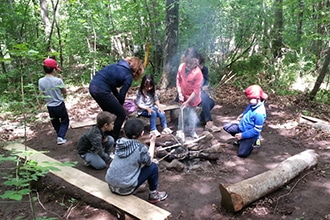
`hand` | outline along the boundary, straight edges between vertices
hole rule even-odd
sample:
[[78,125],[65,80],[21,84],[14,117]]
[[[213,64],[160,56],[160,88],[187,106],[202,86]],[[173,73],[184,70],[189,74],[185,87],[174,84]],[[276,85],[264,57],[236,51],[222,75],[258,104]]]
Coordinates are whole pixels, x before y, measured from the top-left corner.
[[183,108],[183,109],[189,106],[188,102],[186,102],[188,101],[184,102],[181,104],[181,108]]
[[158,105],[158,110],[160,113],[164,112],[162,108],[159,106]]
[[180,102],[184,102],[184,96],[181,94],[179,94],[178,97]]
[[156,135],[153,133],[151,133],[150,136],[150,146],[153,145],[155,145],[156,139]]
[[242,133],[237,133],[236,135],[235,133],[235,137],[239,140],[243,139],[242,138]]
[[57,77],[61,79],[63,79],[63,76],[61,74],[57,74]]
[[208,86],[204,86],[203,85],[202,90],[208,92],[209,91],[209,87]]
[[151,115],[152,111],[153,112],[155,111],[153,109],[148,107],[146,110],[148,111],[148,115]]

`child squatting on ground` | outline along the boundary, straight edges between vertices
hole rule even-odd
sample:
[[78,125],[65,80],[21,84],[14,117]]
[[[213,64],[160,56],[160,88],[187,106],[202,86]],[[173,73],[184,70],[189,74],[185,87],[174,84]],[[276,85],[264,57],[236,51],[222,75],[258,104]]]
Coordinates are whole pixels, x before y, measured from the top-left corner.
[[267,94],[263,92],[262,88],[258,85],[250,85],[245,91],[246,95],[249,100],[249,104],[247,106],[245,110],[242,114],[238,116],[237,121],[226,124],[223,128],[227,132],[233,136],[237,138],[239,147],[237,155],[240,157],[248,157],[256,145],[260,147],[260,139],[259,139],[266,116],[266,110],[264,104],[265,100],[269,97]]
[[65,138],[69,125],[69,118],[67,110],[65,104],[64,100],[63,95],[66,96],[66,91],[65,86],[63,82],[62,77],[57,71],[61,71],[55,59],[48,58],[43,61],[43,68],[46,75],[38,80],[38,85],[39,89],[45,97],[46,103],[50,118],[51,118],[51,122],[56,132],[57,136],[57,144],[60,145],[66,143],[67,141]]
[[155,88],[155,84],[154,80],[152,76],[148,74],[143,77],[141,83],[140,87],[136,94],[136,104],[138,107],[138,115],[150,118],[150,133],[153,133],[156,137],[160,136],[160,134],[158,130],[157,129],[156,124],[157,116],[160,120],[160,123],[163,128],[163,134],[170,134],[173,132],[169,127],[168,129],[165,112],[161,108],[158,96],[156,93]]
[[91,166],[97,170],[101,170],[105,168],[111,161],[110,153],[114,150],[114,138],[108,135],[106,137],[105,132],[111,131],[113,128],[112,122],[113,122],[111,113],[105,111],[101,111],[103,112],[98,113],[96,120],[96,125],[92,127],[82,135],[83,136],[79,139],[77,147],[78,153],[85,162],[85,166]]
[[129,118],[124,125],[124,131],[127,138],[124,137],[117,140],[116,145],[114,158],[109,167],[106,174],[105,179],[109,186],[110,190],[114,193],[121,195],[127,195],[131,194],[142,184],[147,180],[149,187],[149,195],[148,202],[154,203],[167,199],[167,192],[162,192],[157,190],[158,186],[158,165],[153,161],[156,137],[153,133],[151,136],[149,150],[147,146],[141,143],[139,140],[142,136],[144,132],[144,124],[142,120],[135,118]]

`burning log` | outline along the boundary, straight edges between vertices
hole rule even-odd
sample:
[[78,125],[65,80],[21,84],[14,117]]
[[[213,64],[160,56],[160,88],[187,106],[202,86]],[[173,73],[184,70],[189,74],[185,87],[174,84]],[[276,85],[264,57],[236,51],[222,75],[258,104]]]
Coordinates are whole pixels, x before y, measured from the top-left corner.
[[242,181],[237,183],[226,186],[222,184],[219,186],[221,194],[222,199],[221,204],[227,210],[232,212],[236,212],[240,210],[244,207],[262,197],[274,191],[290,181],[300,173],[306,169],[313,167],[317,164],[317,154],[312,150],[307,150],[287,159],[279,164],[274,168],[268,171],[248,179]]

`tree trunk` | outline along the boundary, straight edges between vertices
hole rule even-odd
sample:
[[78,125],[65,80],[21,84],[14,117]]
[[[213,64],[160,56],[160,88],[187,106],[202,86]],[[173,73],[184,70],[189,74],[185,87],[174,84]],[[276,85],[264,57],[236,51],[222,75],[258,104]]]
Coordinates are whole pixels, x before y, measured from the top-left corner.
[[47,6],[47,0],[41,0],[39,1],[40,5],[40,11],[41,9],[40,13],[41,19],[45,27],[44,29],[45,35],[45,36],[49,36],[51,31],[51,26],[52,26],[49,18],[49,14]]
[[169,87],[175,86],[176,82],[176,76],[179,59],[177,53],[178,41],[179,7],[179,0],[166,0],[166,32],[165,37],[164,54],[164,58],[163,71],[160,84],[161,89],[165,89]]
[[282,57],[282,51],[281,51],[283,44],[283,0],[275,0],[274,5],[275,14],[274,17],[275,22],[274,23],[274,28],[273,51],[273,55],[275,59],[278,58]]
[[282,162],[273,169],[253,177],[231,185],[225,186],[222,184],[219,186],[221,194],[222,199],[221,203],[224,208],[232,212],[236,212],[240,210],[244,207],[262,197],[274,191],[290,181],[300,173],[306,169],[313,167],[317,164],[317,154],[312,150],[307,150],[300,153],[289,158]]
[[[330,62],[330,46],[327,51],[327,54],[325,59],[324,62],[323,66],[319,75],[318,76],[314,86],[310,94],[310,98],[312,101],[315,97],[321,85],[322,84],[327,72],[328,67]],[[330,45],[330,42],[329,43]]]
[[297,42],[301,42],[301,41],[303,34],[303,28],[304,12],[304,4],[303,0],[298,0],[298,16],[297,33]]

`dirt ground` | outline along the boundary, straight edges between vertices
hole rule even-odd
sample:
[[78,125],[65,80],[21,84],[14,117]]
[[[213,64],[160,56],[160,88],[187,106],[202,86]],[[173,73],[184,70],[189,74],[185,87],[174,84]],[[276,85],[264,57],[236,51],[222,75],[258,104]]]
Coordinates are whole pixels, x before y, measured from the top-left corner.
[[[165,201],[155,204],[171,213],[171,219],[220,219],[224,220],[243,219],[294,219],[315,220],[330,219],[330,133],[313,128],[309,125],[299,123],[300,113],[309,112],[314,117],[329,121],[330,107],[305,101],[304,96],[282,97],[270,94],[270,98],[267,104],[267,110],[268,116],[262,132],[262,148],[254,150],[248,158],[243,159],[236,156],[236,147],[232,144],[234,140],[231,136],[223,131],[212,134],[220,142],[223,149],[216,161],[208,163],[193,169],[187,169],[181,172],[160,168],[160,190],[166,190],[169,195]],[[230,213],[221,206],[221,196],[218,184],[233,184],[267,171],[289,157],[299,153],[307,149],[313,149],[318,155],[318,165],[310,170],[306,170],[287,184],[282,186],[276,191],[257,200],[237,213]],[[61,219],[117,219],[106,203],[94,198],[59,179],[49,174],[39,184],[33,194],[38,198],[35,202],[35,210],[40,219],[52,218]],[[77,153],[76,146],[78,139],[88,127],[69,129],[67,136],[69,142],[61,146],[56,145],[56,136],[50,123],[47,119],[48,115],[46,111],[38,116],[42,120],[36,125],[29,128],[26,145],[37,150],[48,151],[48,155],[60,161],[78,161],[76,168],[103,180],[107,170],[96,171],[84,166],[82,161]],[[244,94],[231,86],[213,94],[217,104],[212,112],[214,123],[221,126],[226,122],[233,120],[243,111],[246,105]],[[96,104],[89,96],[86,88],[71,89],[71,93],[66,102],[69,111],[71,122],[94,119],[99,109]],[[27,197],[20,202],[0,200],[0,219],[31,219],[31,208]],[[0,133],[3,141],[16,140],[21,135],[13,129],[2,129]],[[148,190],[142,188],[135,195],[143,199],[147,199]],[[168,91],[161,96],[163,103],[173,100]],[[176,124],[170,121],[169,126],[176,131]],[[197,134],[201,133],[204,128],[198,127]],[[1,183],[1,194],[5,190]]]

